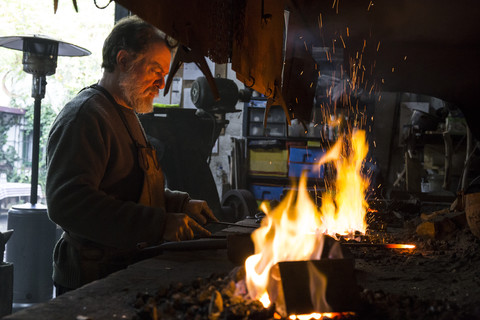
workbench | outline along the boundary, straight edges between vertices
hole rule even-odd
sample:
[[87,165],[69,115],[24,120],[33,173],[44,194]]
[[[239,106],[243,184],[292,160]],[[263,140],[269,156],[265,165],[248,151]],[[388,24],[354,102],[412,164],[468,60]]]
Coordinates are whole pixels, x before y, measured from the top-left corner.
[[21,310],[3,318],[5,320],[30,320],[49,319],[62,320],[89,319],[93,320],[100,319],[130,319],[137,313],[133,305],[138,293],[149,293],[153,294],[159,289],[179,282],[186,284],[200,277],[207,277],[215,273],[229,273],[235,266],[227,257],[227,249],[217,249],[215,250],[174,251],[166,251],[162,254],[150,259],[143,260],[105,278],[91,283],[46,302]]

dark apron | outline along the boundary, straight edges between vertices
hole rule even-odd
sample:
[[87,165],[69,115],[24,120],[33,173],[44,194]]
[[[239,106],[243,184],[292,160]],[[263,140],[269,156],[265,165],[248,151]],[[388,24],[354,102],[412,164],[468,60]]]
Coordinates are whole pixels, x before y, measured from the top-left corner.
[[[66,242],[74,247],[79,252],[79,260],[82,276],[81,283],[85,284],[104,277],[114,272],[125,268],[129,265],[140,260],[147,258],[140,250],[140,248],[133,250],[128,250],[118,249],[101,245],[87,240],[66,231],[65,231],[62,237]],[[131,138],[137,147],[139,164],[144,173],[144,181],[142,191],[138,203],[147,206],[165,208],[164,176],[158,161],[156,151],[149,143],[139,120],[138,123],[143,133],[144,140],[142,144],[133,134],[126,118],[120,106],[106,89],[98,85],[94,85],[90,87],[103,93],[115,107],[127,130]]]

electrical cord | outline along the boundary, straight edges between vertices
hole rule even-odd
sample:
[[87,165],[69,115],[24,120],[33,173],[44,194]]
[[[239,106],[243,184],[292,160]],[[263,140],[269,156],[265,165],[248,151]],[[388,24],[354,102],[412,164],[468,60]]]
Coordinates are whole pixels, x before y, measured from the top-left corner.
[[107,4],[104,6],[100,6],[97,4],[97,0],[94,0],[94,2],[95,6],[99,9],[106,9],[113,1],[114,0],[109,0]]

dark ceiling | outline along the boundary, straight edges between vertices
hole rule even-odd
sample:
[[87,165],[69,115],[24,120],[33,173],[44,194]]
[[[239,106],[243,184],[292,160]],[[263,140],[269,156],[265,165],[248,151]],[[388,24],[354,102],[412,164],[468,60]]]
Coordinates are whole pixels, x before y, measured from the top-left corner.
[[[480,2],[472,0],[447,1],[443,0],[327,0],[214,0],[210,1],[194,0],[117,0],[117,2],[187,45],[192,42],[207,57],[214,42],[221,40],[233,46],[239,43],[244,46],[242,50],[224,50],[222,59],[228,54],[228,60],[249,61],[248,72],[253,73],[257,70],[265,70],[259,91],[268,90],[278,78],[278,68],[266,68],[269,62],[268,56],[258,48],[269,47],[278,50],[276,34],[284,29],[274,28],[266,32],[263,28],[278,17],[278,10],[270,10],[272,5],[283,7],[290,11],[299,37],[304,38],[307,51],[313,46],[334,47],[344,49],[344,69],[348,73],[358,67],[360,53],[364,72],[362,83],[375,84],[377,90],[415,93],[433,96],[449,102],[462,110],[474,135],[480,140],[480,125],[477,124],[478,104],[477,92],[480,87]],[[258,21],[258,37],[245,31],[245,21]],[[288,105],[289,110],[311,108],[311,103],[304,105]],[[248,52],[262,52],[261,60],[248,58]],[[261,2],[261,9],[248,10],[248,5]],[[212,16],[217,18],[217,22],[230,21],[228,25],[212,23]],[[269,12],[275,12],[273,16],[268,16]],[[272,52],[273,61],[277,56]],[[290,84],[298,80],[292,78]]]

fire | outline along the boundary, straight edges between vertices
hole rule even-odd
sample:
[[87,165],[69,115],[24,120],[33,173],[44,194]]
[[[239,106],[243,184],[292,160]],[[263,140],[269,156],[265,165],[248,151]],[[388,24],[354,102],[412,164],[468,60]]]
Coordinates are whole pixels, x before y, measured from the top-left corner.
[[267,292],[265,292],[259,300],[263,305],[266,308],[270,305],[271,301],[270,302],[269,296]]
[[[355,230],[365,234],[367,226],[365,218],[368,206],[365,197],[365,192],[368,187],[368,180],[360,174],[361,168],[368,151],[368,146],[365,141],[365,131],[358,130],[351,135],[351,151],[347,156],[342,157],[339,150],[341,150],[340,146],[344,145],[342,139],[339,139],[333,148],[334,154],[327,153],[328,160],[337,158],[335,165],[337,173],[334,193],[331,191],[322,195],[321,217],[324,228],[323,232],[333,236],[337,234],[353,237]],[[325,163],[322,157],[318,165]]]
[[[365,198],[365,192],[368,186],[367,180],[361,175],[361,167],[368,150],[365,140],[365,132],[361,130],[355,130],[351,135],[350,139],[340,139],[331,150],[327,152],[318,164],[319,166],[327,162],[334,162],[336,170],[336,181],[333,188],[322,195],[322,205],[320,210],[310,196],[307,190],[307,179],[304,174],[300,179],[297,192],[291,190],[277,207],[269,210],[265,203],[261,208],[267,213],[260,227],[252,233],[252,237],[255,247],[255,254],[247,258],[245,263],[246,275],[246,282],[249,294],[253,298],[261,301],[266,308],[273,302],[277,302],[277,312],[284,295],[279,287],[280,278],[276,264],[283,261],[320,260],[324,245],[324,235],[353,235],[357,232],[365,233],[366,229],[365,215],[368,207]],[[329,258],[342,258],[341,253],[331,249]],[[324,292],[312,292],[313,299],[324,299]],[[327,303],[323,303],[321,312],[329,312]],[[318,301],[312,301],[313,306],[318,305]],[[313,290],[321,286],[314,285]]]

